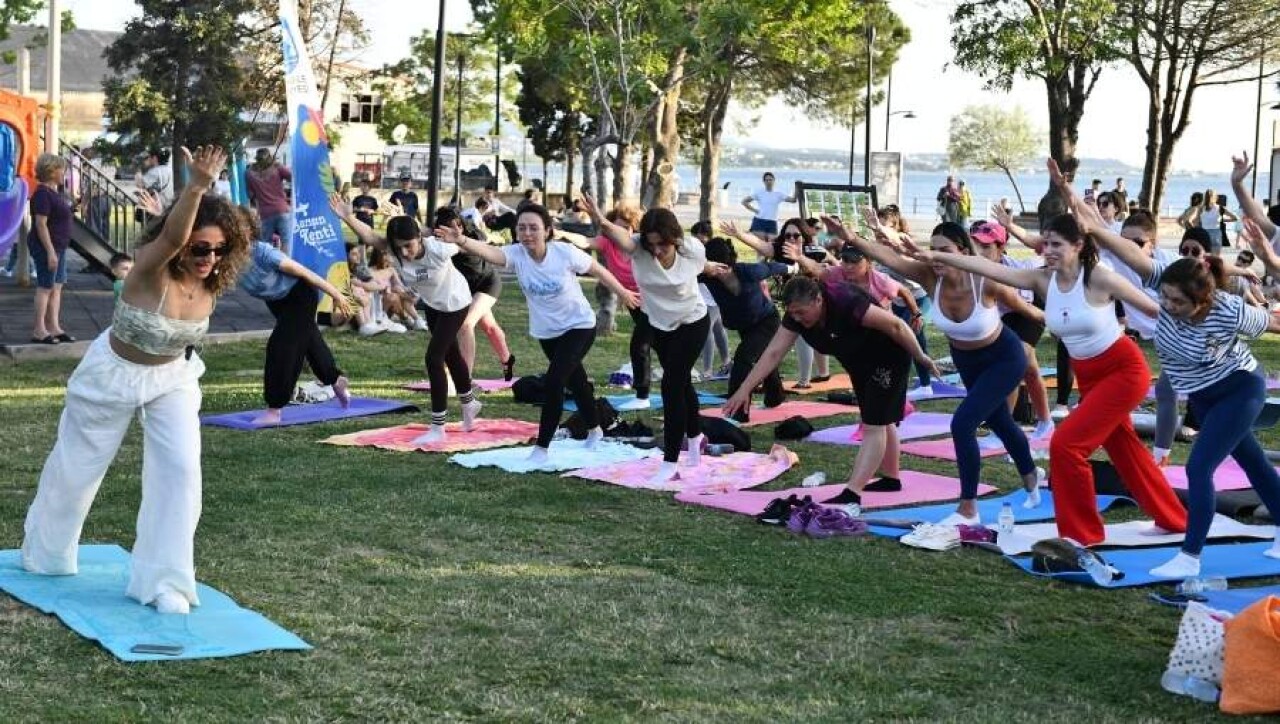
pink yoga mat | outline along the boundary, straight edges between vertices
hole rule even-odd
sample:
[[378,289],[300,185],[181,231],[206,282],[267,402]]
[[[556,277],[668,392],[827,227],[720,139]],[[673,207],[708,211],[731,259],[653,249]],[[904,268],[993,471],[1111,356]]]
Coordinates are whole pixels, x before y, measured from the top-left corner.
[[[476,379],[472,381],[473,386],[487,393],[511,388],[518,377],[510,381],[494,379]],[[405,389],[418,392],[430,392],[430,385],[428,381],[423,380],[406,384],[401,387]]]
[[[739,491],[717,494],[701,494],[690,491],[682,492],[676,495],[676,501],[724,510],[735,513],[754,516],[762,512],[773,499],[794,494],[799,497],[810,496],[817,502],[837,496],[845,486],[836,484],[809,488],[800,487],[774,491]],[[863,509],[877,509],[956,499],[960,496],[960,484],[957,479],[911,471],[901,471],[903,489],[898,492],[867,492],[862,495]],[[984,495],[997,490],[993,486],[982,484],[979,488],[979,495]]]
[[525,444],[536,438],[538,424],[510,419],[481,419],[471,432],[462,432],[460,423],[446,424],[446,439],[442,442],[418,446],[409,445],[413,439],[427,432],[430,426],[420,423],[414,423],[332,436],[320,442],[342,446],[366,446],[402,452],[454,452],[486,449]]
[[662,460],[658,457],[584,468],[565,473],[562,477],[578,477],[632,488],[653,489],[675,492],[722,493],[759,486],[780,476],[798,462],[798,457],[784,446],[774,445],[768,454],[741,452],[718,457],[703,456],[698,467],[684,467],[685,455],[681,456],[678,478],[657,488],[648,482],[657,472]]
[[[957,460],[953,438],[942,438],[944,439],[916,441],[904,443],[901,447],[902,452],[919,456],[953,461]],[[1049,437],[1038,439],[1028,439],[1032,452],[1045,451],[1049,450]],[[994,449],[981,449],[981,457],[986,458],[1008,454],[1002,446]]]
[[[950,430],[950,425],[952,417],[951,413],[915,412],[904,419],[898,428],[899,440],[909,440],[947,434]],[[817,431],[805,439],[810,442],[844,445],[860,445],[860,438],[855,441],[853,435],[861,428],[860,423],[835,427]]]
[[[1218,491],[1241,490],[1252,488],[1245,474],[1233,458],[1227,458],[1217,469],[1213,477],[1215,489]],[[1164,471],[1171,487],[1175,488],[1186,489],[1188,485],[1185,466],[1167,466]]]
[[[857,414],[858,408],[854,406],[831,403],[803,401],[787,401],[777,407],[771,408],[753,407],[750,412],[750,420],[746,426],[778,423],[796,415],[808,418],[814,418],[845,414]],[[710,417],[724,417],[720,407],[700,410],[702,415]]]

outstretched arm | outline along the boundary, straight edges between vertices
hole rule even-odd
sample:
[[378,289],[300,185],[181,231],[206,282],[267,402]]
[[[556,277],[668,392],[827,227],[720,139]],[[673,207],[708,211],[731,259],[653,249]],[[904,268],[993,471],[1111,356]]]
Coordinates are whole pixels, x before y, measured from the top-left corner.
[[755,251],[761,256],[765,258],[771,258],[773,255],[773,248],[770,243],[752,233],[743,231],[734,223],[730,221],[722,221],[719,226],[721,232],[731,237],[739,240]]
[[306,267],[291,259],[285,259],[280,266],[281,272],[298,278],[313,287],[322,291],[332,299],[335,310],[348,317],[352,315],[352,310],[347,299],[332,283],[316,274]]
[[[629,254],[634,252],[637,246],[629,230],[604,218],[590,193],[583,192],[581,200],[583,206],[592,219],[599,227],[602,234],[622,251]],[[590,248],[589,242],[587,247],[579,248]]]
[[1151,297],[1115,272],[1101,266],[1097,266],[1092,270],[1090,284],[1106,291],[1113,297],[1129,305],[1150,317],[1156,317],[1159,311],[1159,306]]
[[1242,235],[1246,241],[1254,251],[1259,260],[1264,264],[1267,274],[1274,276],[1280,276],[1280,257],[1271,246],[1268,238],[1257,223],[1250,217],[1246,217],[1242,224],[1243,228]]
[[484,242],[477,241],[465,236],[460,229],[452,227],[439,227],[434,230],[434,236],[440,241],[456,245],[460,251],[473,255],[478,256],[497,267],[504,268],[507,263],[506,255],[501,249]]
[[[932,286],[934,279],[932,271],[927,265],[913,259],[904,257],[885,244],[875,244],[859,236],[833,217],[823,215],[819,218],[824,224],[828,232],[840,238],[843,242],[852,244],[873,260],[927,287]],[[870,214],[874,218],[874,210]]]
[[1034,250],[1037,254],[1041,253],[1043,245],[1043,237],[1027,230],[1014,222],[1012,215],[999,204],[994,204],[991,209],[993,218],[1013,236],[1026,246]]
[[215,146],[199,146],[193,153],[185,147],[181,149],[189,175],[189,182],[171,208],[164,225],[154,242],[140,246],[135,255],[134,274],[151,275],[163,269],[171,259],[179,254],[190,238],[202,196],[225,165],[228,156],[222,148]]
[[929,250],[917,249],[912,255],[919,261],[926,264],[940,263],[983,276],[1000,283],[1021,289],[1031,290],[1044,295],[1047,284],[1046,277],[1039,270],[1014,268],[979,257],[965,254],[933,252]]
[[329,197],[330,207],[335,213],[357,236],[361,242],[384,250],[388,250],[388,243],[385,238],[379,235],[371,228],[355,216],[350,202],[346,201],[338,192],[332,192]]
[[1018,292],[1011,287],[999,284],[992,284],[995,300],[1020,316],[1030,319],[1039,323],[1044,323],[1044,311],[1025,300]]
[[1102,218],[1094,204],[1085,203],[1073,195],[1068,200],[1073,202],[1077,221],[1083,232],[1092,234],[1094,239],[1118,258],[1123,264],[1131,269],[1143,280],[1147,280],[1154,273],[1154,262],[1137,245],[1112,231]]
[[1244,180],[1249,174],[1252,168],[1247,152],[1243,152],[1240,157],[1232,156],[1233,166],[1231,176],[1231,184],[1242,213],[1246,219],[1252,220],[1260,229],[1267,239],[1274,235],[1276,231],[1276,227],[1267,216],[1267,210],[1264,204],[1253,198],[1244,187]]
[[592,265],[587,273],[608,287],[628,309],[637,309],[640,305],[639,295],[623,286],[614,275],[596,261],[592,261]]
[[748,408],[751,393],[780,363],[784,355],[789,351],[796,341],[798,333],[779,326],[766,349],[757,361],[746,379],[742,382],[737,391],[722,407],[723,415],[729,416]]

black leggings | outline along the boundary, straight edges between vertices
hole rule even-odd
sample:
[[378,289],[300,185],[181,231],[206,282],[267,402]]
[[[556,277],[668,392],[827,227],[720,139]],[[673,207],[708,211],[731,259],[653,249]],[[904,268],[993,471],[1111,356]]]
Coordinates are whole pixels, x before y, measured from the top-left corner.
[[1057,395],[1056,404],[1062,406],[1068,405],[1071,392],[1074,385],[1074,375],[1070,362],[1070,355],[1062,340],[1058,337],[1057,342],[1056,364],[1057,384]]
[[425,353],[425,366],[430,386],[432,413],[446,412],[448,403],[448,384],[451,377],[457,394],[461,396],[470,393],[472,384],[470,374],[458,344],[459,333],[469,309],[465,308],[452,312],[442,312],[427,306],[424,315],[431,334]]
[[629,310],[634,325],[630,340],[630,345],[629,349],[633,380],[632,385],[637,398],[648,399],[651,388],[651,375],[652,369],[650,357],[650,351],[654,341],[654,331],[649,322],[647,315],[638,308]]
[[317,291],[305,282],[299,280],[283,298],[265,302],[277,321],[267,343],[264,371],[264,397],[268,408],[276,409],[283,408],[291,399],[305,359],[318,379],[325,385],[332,385],[342,373],[337,367],[333,356],[316,323],[316,312],[319,299]]
[[[739,331],[740,342],[733,355],[727,395],[731,397],[740,387],[755,366],[780,326],[779,315],[775,312],[744,329]],[[766,407],[776,407],[784,401],[784,390],[781,378],[776,368],[763,380],[764,392],[764,403]],[[747,421],[749,412],[744,410],[734,416],[740,422]]]
[[594,398],[594,387],[582,364],[594,341],[596,331],[594,327],[587,329],[572,329],[555,338],[538,340],[550,363],[544,376],[545,390],[536,445],[543,448],[549,447],[559,424],[563,409],[565,387],[569,388],[584,424],[588,430],[597,427],[599,423]]
[[699,358],[709,331],[710,321],[709,315],[692,323],[680,325],[670,332],[653,328],[653,344],[663,369],[661,392],[663,406],[664,462],[676,462],[685,437],[697,436],[701,431],[697,393],[691,380],[691,371]]

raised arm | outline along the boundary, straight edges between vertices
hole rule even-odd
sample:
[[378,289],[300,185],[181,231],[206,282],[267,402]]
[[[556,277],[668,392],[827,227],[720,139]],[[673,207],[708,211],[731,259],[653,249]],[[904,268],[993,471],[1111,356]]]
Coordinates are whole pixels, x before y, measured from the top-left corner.
[[857,235],[833,217],[823,215],[819,217],[829,232],[843,241],[854,245],[867,256],[873,260],[921,284],[927,288],[933,284],[934,280],[933,272],[928,265],[901,255],[890,247],[883,244],[875,244]]
[[941,263],[955,268],[974,273],[1003,284],[1021,289],[1032,290],[1044,296],[1047,285],[1047,278],[1038,270],[1012,268],[977,256],[955,253],[940,253],[922,249],[918,249],[911,253],[917,260],[925,264]]
[[721,232],[731,237],[739,240],[763,257],[768,258],[772,257],[774,250],[770,243],[752,233],[742,231],[733,221],[721,221],[719,227]]
[[1043,237],[1028,231],[1023,227],[1014,222],[1012,215],[999,204],[994,204],[991,210],[994,219],[1009,232],[1009,234],[1026,246],[1034,250],[1037,254],[1041,253],[1043,245]]
[[589,251],[594,249],[590,239],[583,235],[561,229],[557,229],[553,231],[555,239],[569,243],[578,248],[585,251]]
[[[629,230],[604,218],[590,193],[583,192],[581,199],[582,205],[594,222],[600,228],[600,232],[604,236],[622,251],[629,254],[634,252],[637,246]],[[586,247],[579,247],[589,249],[589,241]]]
[[804,254],[801,246],[798,242],[786,241],[783,246],[784,254],[787,258],[795,262],[799,267],[802,273],[817,278],[821,278],[824,274],[827,268],[821,263],[809,257]]
[[456,245],[460,251],[479,257],[499,268],[504,268],[507,263],[506,255],[501,249],[484,242],[478,241],[465,236],[462,231],[452,227],[437,227],[434,231],[435,238],[442,242]]
[[1254,251],[1256,256],[1264,265],[1267,274],[1274,276],[1280,276],[1280,257],[1270,245],[1268,236],[1263,233],[1261,226],[1250,217],[1246,217],[1242,224],[1242,236]]
[[1232,156],[1232,162],[1231,185],[1244,218],[1252,221],[1256,224],[1267,239],[1275,234],[1276,228],[1267,215],[1266,205],[1253,198],[1245,188],[1244,181],[1252,169],[1247,152],[1243,152],[1240,157]]
[[141,245],[136,253],[133,273],[150,276],[163,269],[171,259],[178,255],[190,237],[202,196],[225,165],[228,156],[222,148],[215,146],[200,146],[193,153],[185,147],[181,149],[189,175],[189,182],[170,209],[164,225],[153,243]]
[[360,241],[383,250],[388,250],[389,246],[387,240],[378,234],[366,224],[355,216],[350,202],[345,199],[338,192],[331,192],[329,196],[330,207],[335,213],[357,236]]
[[1123,264],[1131,269],[1143,280],[1148,280],[1154,271],[1154,262],[1135,243],[1113,232],[1102,218],[1095,205],[1086,203],[1073,196],[1074,208],[1077,221],[1083,232],[1091,234],[1098,243],[1117,257]]
[[1156,317],[1159,311],[1159,305],[1144,292],[1136,287],[1126,279],[1113,271],[1101,266],[1095,266],[1091,273],[1090,284],[1108,292],[1114,298],[1124,302],[1150,317]]

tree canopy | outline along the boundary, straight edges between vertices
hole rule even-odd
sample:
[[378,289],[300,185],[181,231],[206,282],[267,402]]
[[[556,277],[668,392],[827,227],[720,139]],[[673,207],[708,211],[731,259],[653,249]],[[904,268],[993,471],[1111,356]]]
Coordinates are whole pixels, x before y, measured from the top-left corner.
[[1013,187],[1021,209],[1025,212],[1025,204],[1012,172],[1025,167],[1040,155],[1042,146],[1036,131],[1024,110],[1020,106],[1010,110],[994,105],[967,106],[951,119],[948,148],[951,166],[955,168],[974,168],[985,171],[1000,170],[1005,173]]

